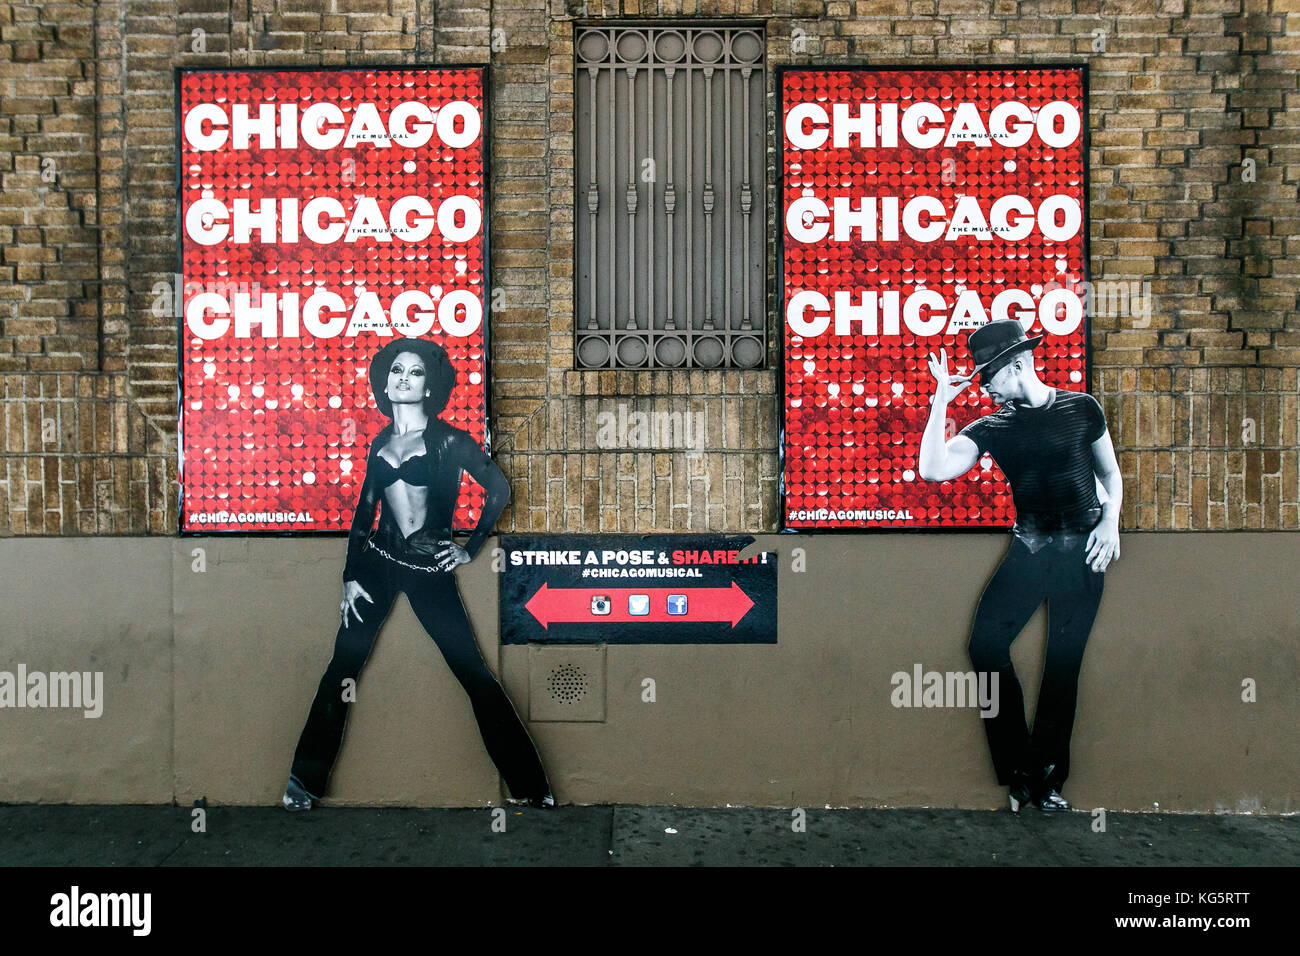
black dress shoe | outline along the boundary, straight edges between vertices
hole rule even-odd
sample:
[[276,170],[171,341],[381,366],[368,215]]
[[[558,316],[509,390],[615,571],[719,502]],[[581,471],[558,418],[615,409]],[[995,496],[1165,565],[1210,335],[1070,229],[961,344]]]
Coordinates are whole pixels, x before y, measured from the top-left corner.
[[1032,804],[1034,796],[1031,775],[1021,772],[1013,772],[1009,782],[1009,800],[1011,812],[1018,813],[1024,807]]
[[1042,811],[1049,812],[1069,811],[1071,807],[1055,786],[1050,781],[1056,768],[1056,764],[1047,764],[1037,778],[1037,782],[1031,789],[1034,804]]
[[312,809],[313,797],[305,790],[297,779],[291,775],[282,799],[282,805],[291,812],[297,812]]
[[1018,784],[1011,787],[1009,791],[1009,800],[1011,812],[1017,813],[1025,806],[1029,805],[1033,802],[1029,787],[1024,784]]
[[1035,797],[1034,802],[1039,809],[1045,812],[1071,811],[1071,806],[1065,798],[1055,789],[1049,789],[1045,792]]
[[548,793],[542,796],[536,796],[528,798],[528,802],[531,807],[538,809],[551,809],[555,807],[555,799],[552,794]]

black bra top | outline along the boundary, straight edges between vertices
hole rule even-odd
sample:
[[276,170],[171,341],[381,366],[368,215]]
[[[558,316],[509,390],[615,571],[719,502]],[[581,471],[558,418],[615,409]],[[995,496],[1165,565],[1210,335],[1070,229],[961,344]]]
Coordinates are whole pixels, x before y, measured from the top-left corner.
[[[484,490],[484,502],[478,520],[464,547],[472,558],[479,551],[509,499],[510,488],[506,477],[469,433],[438,419],[431,419],[422,437],[423,453],[411,456],[395,466],[380,453],[394,434],[391,421],[371,443],[367,458],[366,472],[350,528],[347,560],[344,571],[344,581],[355,580],[384,495],[383,490],[398,480],[427,489],[424,521],[417,534],[438,539],[451,539],[462,478],[466,474]],[[379,534],[385,541],[406,538],[405,530],[397,528],[392,511],[385,503],[379,522]]]
[[382,487],[387,487],[400,479],[413,486],[428,486],[430,482],[427,470],[422,470],[420,465],[427,458],[427,454],[414,455],[404,460],[399,466],[395,467],[382,455],[376,454],[374,466],[376,470],[376,477]]

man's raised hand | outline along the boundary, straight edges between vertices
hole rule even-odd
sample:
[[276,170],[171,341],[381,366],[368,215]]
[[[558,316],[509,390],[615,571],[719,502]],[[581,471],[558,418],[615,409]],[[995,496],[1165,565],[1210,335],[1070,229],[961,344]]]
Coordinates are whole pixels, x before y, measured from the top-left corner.
[[936,357],[934,353],[929,354],[929,369],[936,382],[936,393],[946,402],[952,398],[970,383],[974,376],[974,372],[961,374],[949,372],[946,351],[942,348]]

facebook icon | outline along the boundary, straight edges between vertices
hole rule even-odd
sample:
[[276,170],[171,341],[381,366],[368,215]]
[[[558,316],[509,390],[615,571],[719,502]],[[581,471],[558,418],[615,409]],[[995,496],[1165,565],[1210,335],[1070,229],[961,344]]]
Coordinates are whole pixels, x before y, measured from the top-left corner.
[[683,594],[670,594],[667,598],[667,612],[669,615],[680,616],[687,614],[688,603],[687,596]]

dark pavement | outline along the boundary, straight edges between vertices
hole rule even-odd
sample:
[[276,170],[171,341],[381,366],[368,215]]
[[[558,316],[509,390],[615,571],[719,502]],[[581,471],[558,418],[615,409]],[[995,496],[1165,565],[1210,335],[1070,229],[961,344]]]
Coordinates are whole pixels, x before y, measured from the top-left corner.
[[331,866],[335,865],[564,866],[866,866],[870,865],[1290,866],[1300,863],[1300,817],[1106,813],[1104,832],[1095,832],[1093,813],[1046,814],[923,809],[807,810],[804,832],[796,832],[794,811],[780,809],[619,806],[564,806],[546,811],[527,808],[424,809],[319,807],[297,815],[272,807],[207,807],[204,832],[193,832],[194,814],[190,807],[0,805],[0,866]]

